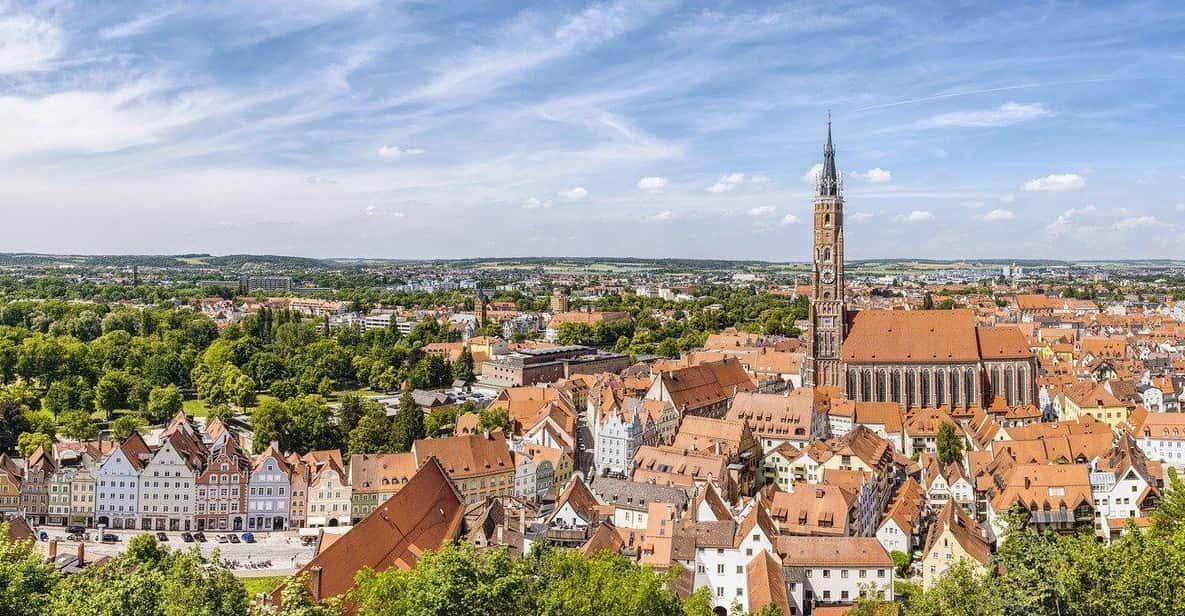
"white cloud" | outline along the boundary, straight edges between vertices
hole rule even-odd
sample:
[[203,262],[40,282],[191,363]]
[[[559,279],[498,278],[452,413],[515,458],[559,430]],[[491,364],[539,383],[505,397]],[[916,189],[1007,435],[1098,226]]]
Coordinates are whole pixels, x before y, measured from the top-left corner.
[[1080,175],[1070,173],[1068,174],[1055,174],[1033,179],[1028,181],[1023,184],[1023,190],[1033,192],[1049,192],[1054,193],[1071,191],[1083,188],[1085,185],[1085,181]]
[[365,213],[368,217],[383,216],[388,216],[394,218],[404,218],[407,216],[403,212],[395,211],[389,211],[374,205],[370,205],[365,208]]
[[226,94],[215,91],[191,91],[169,92],[178,88],[173,84],[144,79],[112,90],[72,90],[59,92],[39,98],[14,96],[0,96],[0,149],[0,155],[17,155],[48,151],[67,150],[95,153],[116,152],[130,147],[162,142],[170,131],[193,124],[216,114],[234,110],[235,105]]
[[933,219],[932,213],[928,211],[918,210],[914,210],[909,213],[897,216],[897,220],[901,222],[912,223],[925,222]]
[[755,174],[749,177],[749,182],[752,184],[758,184],[756,185],[766,184],[772,181],[772,179],[765,175]]
[[642,222],[665,222],[674,220],[676,217],[673,211],[669,210],[664,210],[642,218]]
[[1079,226],[1084,217],[1093,217],[1097,211],[1096,207],[1092,205],[1081,208],[1072,208],[1065,211],[1056,218],[1055,221],[1046,226],[1046,232],[1052,238],[1057,238],[1062,236],[1071,231],[1075,226]]
[[1015,214],[1011,211],[1006,209],[998,208],[999,209],[994,209],[986,214],[981,219],[986,222],[993,222],[1011,220],[1015,218]]
[[873,217],[873,214],[868,212],[853,212],[847,215],[847,219],[856,222],[863,222],[868,220]]
[[651,193],[661,193],[667,184],[666,178],[657,176],[648,176],[642,178],[638,181],[637,186],[640,190]]
[[1002,127],[1039,118],[1051,114],[1041,103],[1027,104],[1020,104],[1013,102],[1008,102],[995,109],[953,112],[938,114],[920,122],[916,126],[923,128],[939,128],[958,127],[969,128]]
[[421,148],[404,148],[399,146],[389,145],[384,145],[378,149],[378,155],[382,158],[390,160],[406,156],[414,156],[422,154],[426,151]]
[[56,25],[29,15],[15,14],[0,16],[0,74],[17,73],[42,70],[58,55],[64,44],[64,38],[61,31]]
[[803,174],[802,178],[803,182],[814,185],[816,183],[820,174],[822,173],[823,167],[823,163],[816,163]]
[[758,206],[760,207],[755,207],[749,210],[749,215],[756,217],[764,217],[772,215],[776,213],[776,207],[772,206]]
[[792,214],[788,214],[781,219],[781,224],[786,225],[790,225],[799,224],[801,221],[799,217]]
[[585,187],[577,186],[570,189],[560,191],[556,194],[561,198],[574,201],[584,200],[589,194]]
[[707,189],[709,193],[720,194],[731,191],[745,182],[746,178],[743,173],[733,173],[723,177],[716,183]]
[[530,197],[523,202],[521,207],[525,209],[548,209],[552,207],[552,202],[549,200],[542,200],[535,197]]
[[1134,229],[1140,227],[1157,226],[1162,224],[1160,220],[1154,216],[1148,215],[1141,215],[1118,220],[1114,225],[1115,229],[1124,230]]
[[892,180],[891,172],[878,167],[869,170],[863,173],[857,172],[853,172],[852,175],[857,178],[865,180],[872,183],[886,183]]

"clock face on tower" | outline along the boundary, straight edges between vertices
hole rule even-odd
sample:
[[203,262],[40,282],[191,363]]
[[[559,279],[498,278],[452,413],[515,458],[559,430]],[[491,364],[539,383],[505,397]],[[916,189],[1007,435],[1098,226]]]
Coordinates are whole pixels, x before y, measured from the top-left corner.
[[835,276],[833,270],[830,268],[824,268],[820,274],[822,282],[829,284],[835,280]]

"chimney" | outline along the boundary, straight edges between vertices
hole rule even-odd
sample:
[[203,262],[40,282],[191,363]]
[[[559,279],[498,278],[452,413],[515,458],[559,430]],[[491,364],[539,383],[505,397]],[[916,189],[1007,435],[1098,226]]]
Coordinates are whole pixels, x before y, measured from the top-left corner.
[[85,563],[85,542],[80,541],[77,547],[77,566],[82,567]]
[[1031,481],[1030,477],[1026,476],[1024,481],[1025,489],[1029,489],[1031,485]]
[[322,598],[321,593],[322,571],[322,567],[316,566],[311,568],[310,567],[309,580],[310,589],[312,597],[315,602],[319,602]]
[[58,552],[58,539],[51,539],[48,544],[48,560],[52,561],[56,560]]

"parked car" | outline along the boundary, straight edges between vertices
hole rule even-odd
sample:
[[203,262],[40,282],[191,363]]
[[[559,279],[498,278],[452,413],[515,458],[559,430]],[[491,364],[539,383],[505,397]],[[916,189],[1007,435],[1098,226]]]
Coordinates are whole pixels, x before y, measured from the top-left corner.
[[203,532],[199,531],[192,535],[193,539],[199,542],[206,542],[207,539]]
[[114,543],[119,541],[119,537],[112,533],[103,533],[100,540],[104,543]]
[[249,532],[244,532],[241,536],[242,541],[246,543],[254,543],[255,539],[253,533]]
[[231,544],[232,543],[237,544],[241,542],[238,536],[234,534],[230,534],[228,538]]
[[163,542],[167,542],[168,540],[168,536],[163,532],[157,531],[155,535],[158,541]]
[[85,536],[81,533],[71,533],[66,536],[67,541],[76,541],[80,542],[85,540]]
[[[195,537],[191,533],[187,532],[183,532],[181,535],[182,541],[188,543],[193,542]],[[162,532],[158,534],[163,534]]]
[[216,535],[216,540],[218,543],[222,543],[224,544],[228,542],[226,535]]
[[85,528],[81,525],[71,525],[67,527],[67,533],[73,535],[81,535],[85,532]]

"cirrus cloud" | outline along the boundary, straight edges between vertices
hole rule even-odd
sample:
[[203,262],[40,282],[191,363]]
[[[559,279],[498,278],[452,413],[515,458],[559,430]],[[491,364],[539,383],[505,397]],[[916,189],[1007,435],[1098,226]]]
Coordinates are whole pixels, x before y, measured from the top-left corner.
[[787,214],[781,219],[781,224],[786,225],[791,225],[798,224],[802,221],[798,216],[791,214]]
[[772,215],[776,213],[776,207],[772,206],[758,206],[760,207],[755,207],[749,210],[749,215],[755,217],[764,217]]
[[534,197],[530,197],[523,202],[521,206],[524,209],[548,209],[552,207],[552,202],[549,200],[544,200]]

